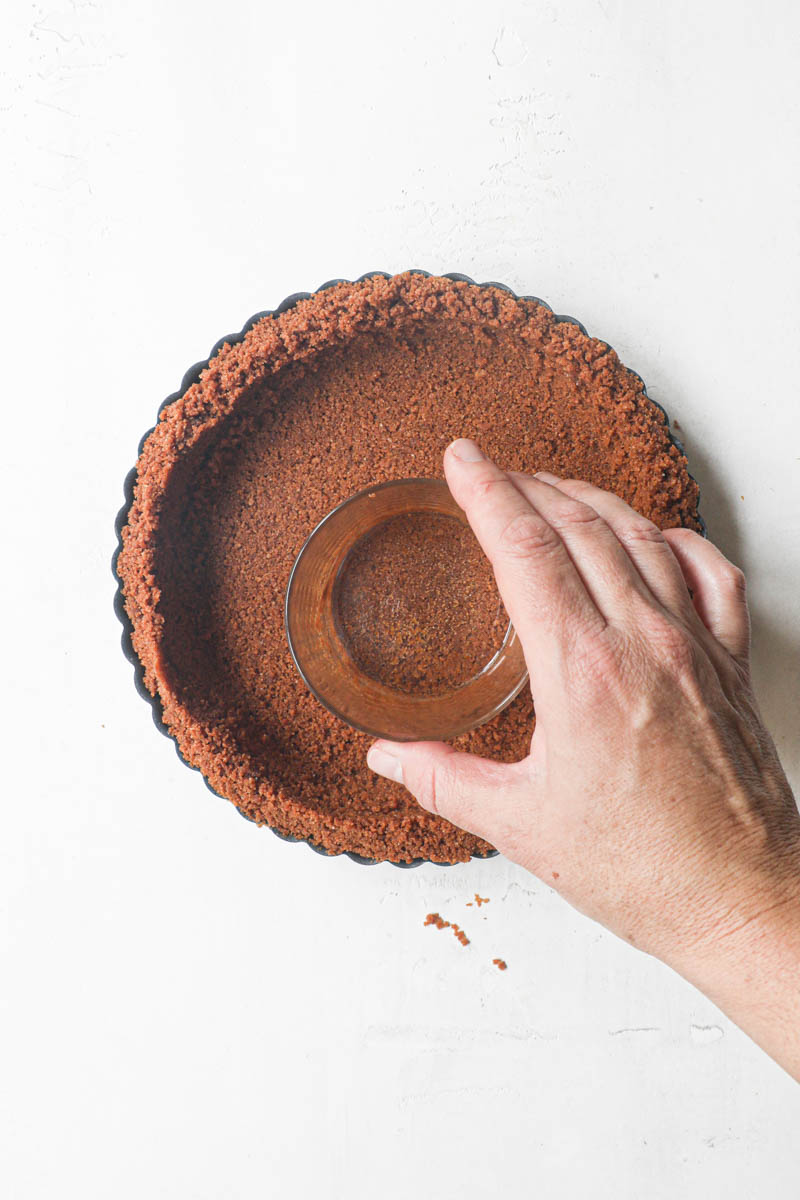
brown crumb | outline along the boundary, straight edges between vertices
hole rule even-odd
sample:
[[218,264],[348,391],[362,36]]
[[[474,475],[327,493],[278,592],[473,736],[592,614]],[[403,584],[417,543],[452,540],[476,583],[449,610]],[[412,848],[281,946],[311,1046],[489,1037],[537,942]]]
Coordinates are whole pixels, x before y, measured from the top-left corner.
[[503,971],[507,970],[507,963],[503,959],[499,958],[494,958],[492,961],[494,965],[496,965],[499,970]]
[[424,923],[424,926],[435,925],[439,930],[449,925],[449,922],[445,922],[438,913],[427,913]]
[[490,898],[484,898],[475,893],[474,898],[476,904],[479,907],[484,904],[490,902]]
[[456,924],[445,920],[437,913],[427,913],[424,923],[424,926],[434,925],[437,929],[452,928],[454,934],[459,942],[464,946],[470,945],[470,941],[462,929]]
[[341,563],[333,590],[333,608],[339,633],[352,659],[364,674],[396,692],[425,696],[446,695],[480,673],[501,648],[509,623],[495,585],[492,568],[470,529],[460,520],[442,513],[410,512],[391,517],[361,536]]

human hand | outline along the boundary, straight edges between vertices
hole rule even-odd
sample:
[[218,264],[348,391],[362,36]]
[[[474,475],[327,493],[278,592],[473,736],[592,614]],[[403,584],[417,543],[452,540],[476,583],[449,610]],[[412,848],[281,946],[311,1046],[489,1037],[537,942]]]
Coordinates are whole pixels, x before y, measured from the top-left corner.
[[800,1072],[800,815],[753,696],[749,670],[749,621],[743,575],[710,543],[686,528],[660,531],[615,496],[582,482],[504,474],[471,442],[459,439],[444,456],[448,483],[493,566],[501,595],[525,650],[537,716],[530,755],[517,765],[489,762],[435,743],[376,743],[368,753],[371,769],[405,784],[421,805],[489,841],[559,891],[574,906],[688,976],[775,1054],[764,1018],[742,1020],[744,979],[751,975],[754,952],[784,981],[785,1018],[794,1021],[796,1043],[787,1060]]

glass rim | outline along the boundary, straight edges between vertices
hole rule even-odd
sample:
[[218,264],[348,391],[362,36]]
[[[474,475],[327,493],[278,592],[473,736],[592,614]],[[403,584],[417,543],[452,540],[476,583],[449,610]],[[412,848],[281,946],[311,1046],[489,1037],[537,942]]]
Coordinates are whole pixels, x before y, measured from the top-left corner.
[[[440,477],[420,476],[388,480],[368,486],[341,501],[320,519],[306,538],[294,561],[286,587],[284,605],[284,624],[286,639],[293,662],[304,683],[314,697],[331,713],[351,728],[374,738],[399,741],[416,739],[394,738],[349,716],[345,716],[311,681],[298,656],[292,636],[290,620],[290,605],[295,579],[302,560],[323,527],[351,505],[373,496],[376,492],[418,484],[431,484],[444,490],[457,506],[445,478]],[[499,700],[478,720],[456,725],[437,740],[451,740],[490,721],[511,704],[529,681],[529,672],[525,668],[512,690]],[[474,681],[490,669],[494,661],[506,646],[511,630],[518,637],[510,621],[503,644],[477,675],[466,681],[450,694],[454,695],[473,685]],[[464,524],[469,524],[464,516]]]

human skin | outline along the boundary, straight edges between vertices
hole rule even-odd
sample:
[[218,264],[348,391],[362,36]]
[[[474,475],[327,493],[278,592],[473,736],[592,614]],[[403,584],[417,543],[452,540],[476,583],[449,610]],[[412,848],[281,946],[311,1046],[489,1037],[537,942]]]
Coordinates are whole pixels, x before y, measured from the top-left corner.
[[755,700],[749,670],[750,630],[743,575],[709,542],[687,528],[661,531],[611,493],[542,472],[532,477],[502,472],[470,440],[458,439],[444,455],[447,481],[493,567],[502,599],[524,647],[537,712],[529,757],[513,766],[480,759],[439,743],[374,743],[367,757],[371,769],[404,785],[423,807],[486,839],[558,891],[568,902],[637,947],[661,959],[702,991],[800,1081],[800,814]]

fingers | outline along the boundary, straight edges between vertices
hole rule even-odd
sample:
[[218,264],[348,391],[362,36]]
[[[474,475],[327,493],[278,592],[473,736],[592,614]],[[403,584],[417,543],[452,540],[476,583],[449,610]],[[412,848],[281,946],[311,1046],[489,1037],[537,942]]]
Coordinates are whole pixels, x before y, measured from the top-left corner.
[[562,480],[546,472],[538,472],[536,478],[550,484],[561,492],[590,506],[600,515],[613,532],[652,595],[669,611],[686,617],[693,612],[691,601],[683,574],[667,540],[655,524],[637,512],[618,496],[579,480]]
[[[630,616],[633,604],[637,597],[652,603],[652,596],[635,562],[606,518],[602,498],[616,499],[597,489],[572,481],[564,487],[555,476],[542,472],[530,476],[514,472],[511,476],[514,483],[535,509],[557,530],[598,609],[610,623],[623,624]],[[633,520],[645,525],[645,521],[620,501]],[[685,594],[686,590],[679,568],[672,560],[676,576]],[[664,542],[662,549],[672,558],[668,546]],[[584,486],[590,489],[585,496],[581,493]]]
[[746,596],[745,576],[740,569],[728,561],[716,546],[692,530],[676,528],[664,530],[664,536],[680,566],[692,594],[695,609],[706,628],[741,665],[746,666],[749,658],[750,640],[750,622]]
[[473,442],[461,439],[448,448],[445,458],[445,474],[454,499],[463,509],[476,536],[493,567],[503,602],[524,647],[532,681],[541,670],[541,665],[559,658],[564,645],[584,633],[604,629],[606,622],[591,599],[559,534],[531,505],[503,471],[485,457]]
[[396,743],[380,741],[373,744],[367,755],[367,764],[376,773],[404,785],[423,808],[488,841],[499,848],[511,844],[514,832],[522,827],[523,817],[530,823],[530,812],[533,801],[526,764],[502,764],[459,752],[442,743]]

